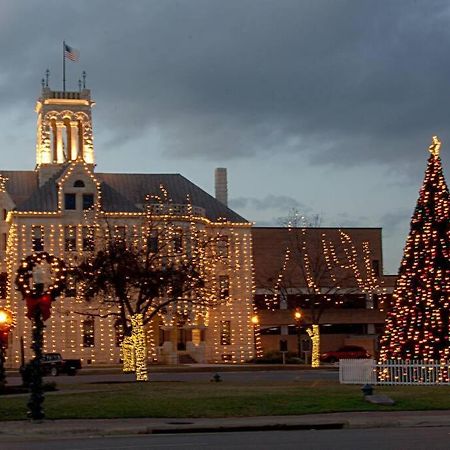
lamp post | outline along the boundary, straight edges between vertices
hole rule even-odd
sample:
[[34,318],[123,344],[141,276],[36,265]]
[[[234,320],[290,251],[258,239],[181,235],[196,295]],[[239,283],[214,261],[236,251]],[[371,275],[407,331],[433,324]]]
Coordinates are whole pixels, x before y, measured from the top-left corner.
[[27,316],[32,322],[32,348],[34,355],[30,365],[30,399],[27,405],[29,407],[28,416],[34,420],[41,420],[45,417],[42,405],[44,398],[42,383],[41,361],[42,357],[44,321],[50,317],[52,303],[66,287],[66,266],[62,260],[45,252],[41,252],[29,256],[22,261],[17,271],[16,284],[27,304]]
[[296,328],[297,340],[297,352],[299,359],[301,356],[301,339],[300,326],[302,317],[302,313],[300,309],[298,308],[297,307],[294,313],[294,316]]
[[7,347],[8,343],[8,338],[9,332],[13,324],[13,316],[11,312],[7,309],[0,307],[0,391],[3,389],[6,383],[5,376],[4,361],[5,363],[5,351]]

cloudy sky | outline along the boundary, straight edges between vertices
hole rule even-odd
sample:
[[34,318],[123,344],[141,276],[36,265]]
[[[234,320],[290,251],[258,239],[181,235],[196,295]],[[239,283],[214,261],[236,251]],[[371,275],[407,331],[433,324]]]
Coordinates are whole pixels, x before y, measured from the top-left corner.
[[449,178],[450,150],[450,5],[449,1],[299,0],[79,0],[75,2],[20,0],[0,0],[0,144],[3,169],[33,169],[35,161],[35,114],[33,110],[45,69],[50,68],[50,88],[61,89],[62,40],[80,50],[80,63],[67,63],[68,88],[75,90],[82,70],[87,70],[87,83],[97,104],[94,113],[95,150],[99,171],[181,173],[212,194],[215,167],[228,167],[230,206],[258,225],[275,225],[294,208],[309,216],[320,214],[324,226],[374,226],[383,228],[385,272],[396,273],[428,157],[427,148],[434,133],[441,137],[444,169]]

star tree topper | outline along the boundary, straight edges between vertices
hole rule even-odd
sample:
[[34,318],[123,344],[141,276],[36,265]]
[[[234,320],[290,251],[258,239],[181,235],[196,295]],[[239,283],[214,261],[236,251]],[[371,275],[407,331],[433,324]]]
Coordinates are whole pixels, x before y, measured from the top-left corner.
[[442,144],[438,137],[437,136],[433,136],[432,139],[432,143],[429,147],[429,150],[431,154],[435,157],[438,157],[440,152],[441,144]]

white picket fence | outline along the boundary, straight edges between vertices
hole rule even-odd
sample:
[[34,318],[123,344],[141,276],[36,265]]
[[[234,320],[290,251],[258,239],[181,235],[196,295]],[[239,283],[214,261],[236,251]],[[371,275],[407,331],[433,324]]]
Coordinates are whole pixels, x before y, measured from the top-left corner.
[[339,362],[339,379],[341,384],[366,384],[389,385],[427,385],[450,384],[450,364],[437,361],[432,362],[391,360],[380,363],[372,359],[341,359]]

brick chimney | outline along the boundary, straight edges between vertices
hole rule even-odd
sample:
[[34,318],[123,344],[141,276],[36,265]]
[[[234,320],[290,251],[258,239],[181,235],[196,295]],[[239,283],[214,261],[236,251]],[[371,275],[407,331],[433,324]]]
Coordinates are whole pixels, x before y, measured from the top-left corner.
[[215,198],[226,206],[228,206],[228,198],[227,175],[227,168],[215,168]]

